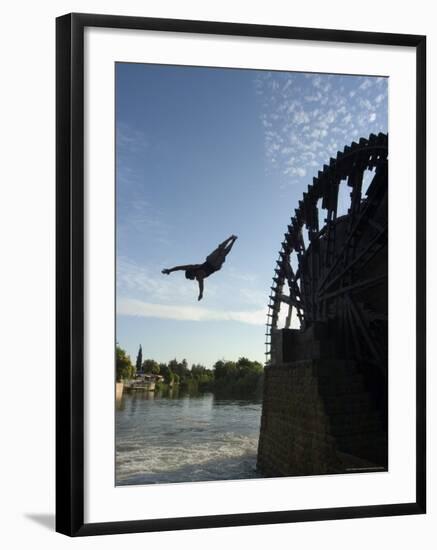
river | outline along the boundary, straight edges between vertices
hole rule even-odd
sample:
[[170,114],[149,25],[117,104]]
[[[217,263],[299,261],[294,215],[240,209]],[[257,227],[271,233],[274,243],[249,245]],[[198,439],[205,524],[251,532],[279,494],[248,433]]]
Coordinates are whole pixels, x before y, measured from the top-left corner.
[[261,400],[228,399],[218,398],[212,393],[189,395],[166,396],[150,393],[127,394],[116,405],[116,485],[125,485],[203,481],[233,479],[245,479],[258,477],[255,469],[261,410]]

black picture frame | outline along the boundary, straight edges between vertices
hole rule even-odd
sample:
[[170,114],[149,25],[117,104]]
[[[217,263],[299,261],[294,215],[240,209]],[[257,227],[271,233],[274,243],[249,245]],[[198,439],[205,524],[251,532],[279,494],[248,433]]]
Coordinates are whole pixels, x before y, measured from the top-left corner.
[[[426,439],[425,401],[426,265],[425,215],[426,107],[426,36],[244,24],[73,13],[56,18],[56,126],[57,139],[56,156],[57,206],[56,271],[57,281],[56,298],[56,531],[71,536],[78,536],[235,526],[416,514],[426,513]],[[416,289],[416,500],[404,503],[334,508],[155,519],[99,523],[84,523],[84,44],[85,27],[97,27],[256,37],[399,46],[415,49],[417,65],[416,84],[416,197],[416,244],[417,248]]]

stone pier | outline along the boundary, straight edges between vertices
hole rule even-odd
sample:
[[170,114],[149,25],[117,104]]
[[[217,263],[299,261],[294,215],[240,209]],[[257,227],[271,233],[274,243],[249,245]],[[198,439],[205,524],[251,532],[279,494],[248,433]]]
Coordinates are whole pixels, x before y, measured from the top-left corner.
[[346,358],[335,358],[337,345],[324,333],[323,327],[315,326],[305,332],[290,330],[277,331],[272,340],[272,349],[276,350],[272,364],[265,368],[263,404],[257,466],[265,476],[284,476],[352,472],[366,468],[383,470],[387,468],[387,429],[385,416],[369,385],[365,372],[366,366]]

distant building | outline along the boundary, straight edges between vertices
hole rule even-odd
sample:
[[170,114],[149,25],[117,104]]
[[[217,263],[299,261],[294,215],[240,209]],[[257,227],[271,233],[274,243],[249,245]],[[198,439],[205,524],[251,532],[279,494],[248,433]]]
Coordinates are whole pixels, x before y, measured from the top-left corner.
[[132,390],[154,391],[157,383],[164,381],[164,377],[160,375],[156,374],[148,373],[137,373],[132,381],[130,381],[125,389]]

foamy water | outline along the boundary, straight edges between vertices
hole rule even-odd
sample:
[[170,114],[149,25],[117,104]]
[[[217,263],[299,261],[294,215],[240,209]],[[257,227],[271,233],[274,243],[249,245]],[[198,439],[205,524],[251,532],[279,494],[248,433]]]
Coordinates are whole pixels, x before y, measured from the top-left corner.
[[183,482],[254,478],[258,476],[255,470],[261,408],[261,403],[252,401],[215,399],[212,393],[195,396],[188,396],[180,398],[158,398],[152,394],[125,395],[116,412],[116,485]]

